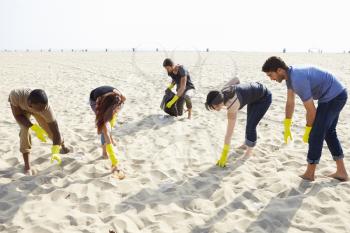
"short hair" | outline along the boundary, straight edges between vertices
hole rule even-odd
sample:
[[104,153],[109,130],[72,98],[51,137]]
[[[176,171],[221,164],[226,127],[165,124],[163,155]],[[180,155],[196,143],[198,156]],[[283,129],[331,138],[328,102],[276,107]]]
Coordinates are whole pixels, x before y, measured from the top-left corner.
[[275,56],[271,56],[273,57],[269,57],[265,62],[262,67],[262,71],[266,73],[267,72],[276,72],[278,68],[279,68],[283,69],[287,71],[289,69],[285,62],[279,57]]
[[172,67],[174,64],[174,63],[170,58],[166,58],[163,62],[163,67],[170,66]]
[[222,93],[220,91],[214,90],[215,91],[211,91],[207,94],[207,98],[206,101],[205,106],[207,110],[213,110],[214,108],[213,104],[214,105],[217,105],[223,102],[224,102],[224,97]]
[[47,105],[48,103],[48,99],[46,94],[44,90],[40,89],[35,89],[31,91],[29,95],[28,100],[30,100],[31,103],[36,104],[42,104]]

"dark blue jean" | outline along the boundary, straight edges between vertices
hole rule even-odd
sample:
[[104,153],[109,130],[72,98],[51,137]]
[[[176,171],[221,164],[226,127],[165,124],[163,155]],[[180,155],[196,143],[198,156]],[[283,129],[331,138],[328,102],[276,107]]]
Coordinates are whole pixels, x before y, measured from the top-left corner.
[[337,136],[336,128],[338,121],[339,115],[341,111],[345,105],[348,97],[346,89],[344,91],[334,98],[326,103],[319,103],[317,109],[316,115],[311,132],[309,138],[309,148],[307,158],[307,162],[311,164],[318,164],[321,156],[324,139],[326,142],[334,160],[342,159],[344,158],[343,151],[341,145]]
[[267,90],[265,96],[258,101],[255,102],[247,105],[247,115],[246,132],[246,136],[245,145],[250,146],[248,147],[253,147],[256,145],[257,137],[257,132],[256,128],[258,124],[265,114],[270,106],[272,101],[272,96],[271,92]]

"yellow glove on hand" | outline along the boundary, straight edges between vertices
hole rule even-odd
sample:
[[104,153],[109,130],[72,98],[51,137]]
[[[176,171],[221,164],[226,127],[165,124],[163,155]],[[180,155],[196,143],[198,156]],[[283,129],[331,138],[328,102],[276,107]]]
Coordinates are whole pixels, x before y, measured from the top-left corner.
[[292,120],[287,118],[284,121],[284,140],[287,145],[288,143],[288,139],[293,140],[293,139],[291,131]]
[[312,129],[312,127],[306,126],[305,128],[305,132],[303,136],[303,139],[304,143],[308,143],[309,139],[309,135]]
[[110,121],[111,128],[114,128],[115,124],[116,126],[117,116],[117,112],[116,115],[115,113]]
[[171,83],[167,88],[171,90],[172,90],[172,88],[176,85],[173,83]]
[[38,139],[42,141],[42,142],[46,142],[46,137],[48,136],[47,132],[38,125],[37,124],[33,124],[30,128],[31,129],[34,131]]
[[112,144],[107,144],[106,146],[106,150],[112,163],[112,166],[116,166],[118,163],[118,161],[115,154],[114,149]]
[[225,167],[226,166],[227,158],[228,153],[230,148],[230,145],[226,144],[225,144],[223,149],[222,152],[220,159],[217,161],[217,165],[221,167]]
[[166,105],[167,108],[171,108],[172,106],[179,98],[176,94],[172,99],[172,100],[169,101]]
[[52,164],[55,160],[57,163],[57,165],[60,165],[62,161],[61,160],[60,156],[59,155],[60,149],[60,145],[53,145],[51,149],[52,157],[51,155],[51,160],[50,160]]

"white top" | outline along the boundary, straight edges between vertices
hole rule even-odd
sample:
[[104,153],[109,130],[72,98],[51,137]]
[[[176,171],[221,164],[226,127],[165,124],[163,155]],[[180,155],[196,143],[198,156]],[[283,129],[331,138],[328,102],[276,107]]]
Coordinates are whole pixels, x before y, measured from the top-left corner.
[[[240,106],[240,102],[238,98],[236,92],[233,97],[226,102],[225,105],[227,108],[227,110],[233,112],[237,112],[239,110]],[[230,81],[226,83],[222,89],[223,91],[226,88],[231,87],[229,86],[235,85],[240,83],[240,81],[238,77],[236,77],[230,80]]]

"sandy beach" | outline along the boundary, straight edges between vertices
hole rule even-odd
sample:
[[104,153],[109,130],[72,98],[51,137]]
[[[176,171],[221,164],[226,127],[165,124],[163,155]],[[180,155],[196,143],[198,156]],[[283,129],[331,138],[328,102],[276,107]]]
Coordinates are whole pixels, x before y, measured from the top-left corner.
[[[261,70],[262,63],[271,55],[281,56],[290,64],[311,64],[323,67],[335,74],[346,87],[350,89],[350,54],[287,53],[283,54],[260,53],[159,51],[161,52],[12,52],[0,52],[0,157],[0,232],[12,233],[19,232],[47,233],[62,232],[107,233],[111,230],[120,233],[188,233],[265,232],[284,233],[317,232],[331,233],[350,232],[350,183],[331,179],[325,176],[335,170],[335,164],[325,143],[315,182],[306,182],[299,178],[306,166],[307,145],[302,140],[305,122],[305,109],[298,97],[293,125],[294,141],[286,146],[283,141],[283,124],[287,85],[271,82]],[[258,144],[252,156],[246,158],[240,150],[231,150],[228,166],[223,169],[215,166],[223,145],[226,123],[225,112],[209,112],[204,108],[205,97],[210,90],[220,87],[237,74],[242,82],[259,81],[267,86],[273,94],[272,106],[258,126]],[[34,137],[30,163],[38,171],[36,176],[23,175],[23,160],[19,150],[19,128],[11,112],[7,97],[13,88],[43,88],[47,93],[66,143],[72,152],[63,156],[62,167],[50,164],[50,143],[43,143]],[[94,115],[88,103],[89,94],[92,89],[101,85],[112,85],[121,90],[127,99],[112,135],[117,141],[117,156],[127,176],[124,180],[116,180],[110,173],[110,161],[101,159],[101,148],[94,124]],[[193,119],[189,120],[184,116],[176,118],[163,118],[164,113],[159,107],[164,91],[170,80],[162,66],[162,62],[167,56],[188,68],[197,91],[193,101]],[[344,149],[346,168],[350,170],[350,110],[348,102],[341,114],[337,130]],[[246,116],[246,107],[240,111],[231,144],[233,148],[240,146],[244,140]]]

